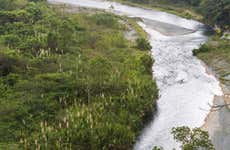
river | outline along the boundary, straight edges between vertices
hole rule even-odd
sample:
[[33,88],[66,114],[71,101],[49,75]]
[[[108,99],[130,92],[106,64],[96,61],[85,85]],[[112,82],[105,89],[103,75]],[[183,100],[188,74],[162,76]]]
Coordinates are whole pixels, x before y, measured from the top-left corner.
[[[207,73],[204,64],[192,55],[192,50],[199,47],[203,43],[207,41],[207,36],[204,35],[204,25],[194,20],[189,20],[170,14],[164,12],[141,8],[134,7],[112,2],[97,0],[47,0],[52,3],[65,3],[83,7],[95,8],[112,11],[119,15],[125,15],[131,17],[139,17],[143,19],[143,22],[139,22],[139,24],[149,35],[149,40],[152,46],[151,52],[155,62],[153,66],[153,74],[160,92],[160,96],[157,105],[158,109],[157,114],[153,116],[152,122],[146,126],[134,147],[135,150],[151,150],[155,146],[162,146],[166,150],[170,150],[173,148],[179,149],[177,144],[170,133],[172,127],[180,126],[199,127],[203,125],[210,108],[208,104],[212,104],[215,95],[223,95],[218,80],[212,75]],[[109,9],[113,5],[113,10]]]

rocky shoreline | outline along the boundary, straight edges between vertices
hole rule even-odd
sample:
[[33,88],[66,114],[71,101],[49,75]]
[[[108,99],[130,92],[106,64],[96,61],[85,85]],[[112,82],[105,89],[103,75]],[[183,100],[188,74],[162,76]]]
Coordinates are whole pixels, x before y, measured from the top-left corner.
[[[230,119],[229,114],[230,116],[230,111],[228,107],[226,106],[215,109],[216,108],[212,108],[210,114],[207,116],[206,121],[203,127],[202,128],[208,131],[210,135],[212,141],[214,145],[217,150],[227,150],[229,149],[230,141]],[[225,96],[216,96],[214,99],[214,105],[222,105],[226,104],[224,98],[225,100]]]
[[[227,82],[222,82],[220,83],[222,88],[223,94],[222,96],[215,96],[213,101],[213,105],[208,116],[207,117],[203,126],[201,128],[209,132],[212,142],[217,150],[229,150],[230,140],[230,94],[230,87],[225,83]],[[214,74],[216,74],[216,77],[220,79],[220,73],[219,75],[217,71],[215,71],[218,67],[217,66],[213,66],[211,67],[216,69],[212,69],[212,71],[214,70]]]

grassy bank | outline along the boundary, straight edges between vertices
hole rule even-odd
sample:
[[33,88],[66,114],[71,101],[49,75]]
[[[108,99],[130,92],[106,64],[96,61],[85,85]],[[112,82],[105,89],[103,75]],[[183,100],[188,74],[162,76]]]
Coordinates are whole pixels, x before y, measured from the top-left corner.
[[223,84],[227,84],[230,85],[229,82],[230,84],[229,80],[226,80],[226,76],[230,75],[230,44],[229,40],[225,39],[221,39],[219,36],[215,35],[216,36],[212,36],[206,44],[202,45],[200,49],[194,50],[194,54],[200,59],[213,69],[222,82]]
[[121,18],[107,13],[85,14],[71,14],[65,13],[62,9],[47,5],[46,2],[30,2],[25,0],[9,1],[1,1],[0,20],[0,86],[0,149],[79,149],[77,150],[90,149],[98,150],[107,149],[126,150],[131,149],[143,125],[145,118],[154,111],[154,107],[158,92],[155,83],[152,79],[152,74],[151,67],[153,62],[147,49],[149,47],[145,40],[137,40],[137,43],[130,42],[124,38],[123,32],[127,30],[126,25],[121,23]]

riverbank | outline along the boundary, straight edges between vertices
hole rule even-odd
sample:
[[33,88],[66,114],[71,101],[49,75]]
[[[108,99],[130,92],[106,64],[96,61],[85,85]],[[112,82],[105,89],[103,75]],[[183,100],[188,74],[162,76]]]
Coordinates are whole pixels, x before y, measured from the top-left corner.
[[177,5],[163,4],[155,2],[153,2],[149,4],[144,4],[136,3],[125,0],[109,0],[112,1],[117,2],[128,5],[142,8],[149,9],[157,10],[165,12],[172,14],[188,19],[193,19],[198,21],[202,21],[203,20],[203,16],[197,13],[192,9],[194,8],[189,7],[185,7],[185,5],[182,6],[178,5],[177,7]]
[[[207,44],[208,45],[213,45],[215,46],[220,45],[211,52],[207,52],[207,55],[203,54],[198,54],[198,58],[202,60],[204,62],[210,67],[214,69],[215,70],[211,73],[215,73],[217,78],[221,81],[221,85],[224,93],[224,96],[215,96],[213,104],[214,106],[217,105],[229,104],[230,102],[228,96],[230,92],[229,84],[230,74],[229,68],[230,68],[229,64],[230,64],[229,60],[226,61],[230,55],[229,55],[227,50],[230,46],[225,44],[230,41],[228,41],[222,42],[225,40],[218,38],[220,39],[213,40],[216,36],[212,36],[209,40]],[[205,123],[202,128],[208,131],[213,142],[217,150],[228,150],[230,138],[230,126],[229,128],[230,121],[229,117],[230,119],[229,106],[224,106],[226,107],[222,107],[219,109],[213,108],[207,117],[205,121]],[[166,12],[172,13],[182,17],[188,18],[192,18],[201,21],[203,21],[202,17],[197,17],[197,15],[191,15],[187,16],[186,9],[180,8],[180,12],[176,7],[173,6],[167,7],[167,5],[160,5],[152,4],[154,5],[148,4],[149,5],[132,3],[131,2],[120,0],[114,0],[125,4],[126,4],[134,6],[146,8],[151,9],[162,10]],[[214,49],[210,47],[206,49]],[[206,51],[205,47],[203,51]],[[223,58],[223,55],[225,55],[225,58]],[[193,12],[192,10],[189,12]],[[215,57],[219,57],[218,59]],[[222,49],[223,51],[220,50]]]
[[[150,55],[148,44],[144,36],[144,32],[136,23],[107,12],[78,8],[68,8],[64,5],[56,7],[45,2],[33,2],[25,0],[9,1],[4,0],[1,4],[0,19],[0,94],[0,149],[14,149],[76,149],[80,150],[87,149],[101,150],[105,149],[128,150],[132,148],[144,125],[145,119],[155,111],[155,104],[158,97],[158,90],[152,76],[151,68],[153,61]],[[135,38],[126,35],[135,30]],[[136,37],[143,40],[136,41]]]
[[[209,39],[207,44],[208,46],[209,52],[202,54],[198,54],[198,58],[205,62],[208,66],[214,70],[213,72],[216,76],[221,82],[221,84],[224,94],[223,96],[215,96],[213,104],[216,105],[230,104],[230,100],[229,100],[228,96],[230,92],[230,81],[229,83],[230,75],[230,69],[229,71],[230,66],[229,56],[229,51],[226,50],[230,48],[226,43],[230,41],[225,41],[219,37],[215,37],[215,35]],[[204,124],[202,128],[208,131],[213,142],[217,150],[228,150],[230,138],[230,128],[229,126],[230,122],[229,118],[230,118],[229,106],[226,106],[219,109],[213,108],[207,117]],[[166,5],[147,4],[149,5],[132,3],[127,1],[121,0],[115,0],[129,5],[141,7],[146,8],[152,8],[158,10],[162,10],[166,12],[172,13],[185,18],[192,18],[200,21],[204,21],[200,15],[187,15],[187,9],[182,7],[178,11],[177,7],[171,6],[167,7],[167,3]],[[189,12],[194,12],[191,8]],[[215,48],[210,52],[211,49],[213,49],[212,44]],[[205,47],[203,51],[206,51]],[[208,111],[207,109],[203,111]]]
[[197,94],[197,93],[196,92],[196,94]]
[[230,142],[230,125],[229,127],[230,121],[230,110],[229,108],[230,100],[229,96],[230,92],[230,80],[228,74],[229,76],[230,70],[230,55],[229,50],[230,46],[229,41],[228,39],[222,39],[218,36],[212,36],[206,44],[199,49],[195,51],[196,56],[203,61],[210,67],[212,71],[220,81],[224,95],[222,96],[217,96],[214,98],[213,107],[211,110],[210,114],[207,116],[206,121],[202,128],[208,131],[214,145],[217,150],[228,150]]

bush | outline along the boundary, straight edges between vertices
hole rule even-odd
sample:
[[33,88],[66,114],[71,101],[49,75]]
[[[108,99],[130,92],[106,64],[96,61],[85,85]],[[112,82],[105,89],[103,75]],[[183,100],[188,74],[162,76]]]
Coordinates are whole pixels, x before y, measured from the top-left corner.
[[20,41],[20,37],[19,39],[18,35],[10,34],[8,35],[6,35],[2,38],[4,38],[4,43],[10,47],[14,47],[18,46],[18,45]]
[[204,45],[200,45],[202,46],[198,49],[194,49],[193,52],[194,57],[195,56],[199,53],[204,53],[210,51],[210,49],[206,44],[202,44]]
[[58,39],[59,37],[57,33],[55,32],[49,32],[47,38],[47,47],[53,50],[56,50],[58,47]]
[[174,137],[174,138],[177,142],[181,142],[182,144],[181,148],[184,150],[197,150],[201,149],[208,150],[215,150],[215,149],[209,138],[208,132],[206,131],[204,131],[199,128],[190,129],[189,127],[184,126],[182,127],[177,127],[172,129],[172,133]]
[[150,44],[146,39],[142,38],[138,38],[136,41],[136,45],[137,43],[136,47],[141,50],[151,50],[151,48],[152,48]]
[[6,76],[11,73],[16,72],[16,68],[19,67],[23,68],[24,66],[24,64],[16,59],[14,58],[9,57],[4,54],[0,53],[0,76]]
[[152,74],[153,70],[152,72],[152,67],[154,62],[150,55],[146,54],[145,55],[141,57],[141,61],[145,69],[145,70],[148,74]]
[[25,0],[0,0],[0,5],[1,3],[0,8],[0,10],[7,10],[20,9],[26,5],[27,3],[27,1]]
[[93,19],[95,20],[97,25],[100,25],[108,27],[112,27],[112,28],[117,26],[118,24],[117,25],[117,20],[113,15],[107,14],[95,14],[97,15],[93,15],[92,18]]
[[19,49],[26,51],[28,51],[32,52],[32,53],[34,56],[39,54],[39,50],[43,49],[47,46],[46,45],[45,39],[39,39],[35,37],[36,38],[32,37],[28,37],[28,39],[27,39],[22,43],[19,45]]
[[30,4],[26,7],[26,11],[30,14],[30,16],[33,21],[37,21],[41,19],[42,19],[43,15],[42,17],[42,12],[41,8],[34,3],[28,3]]

